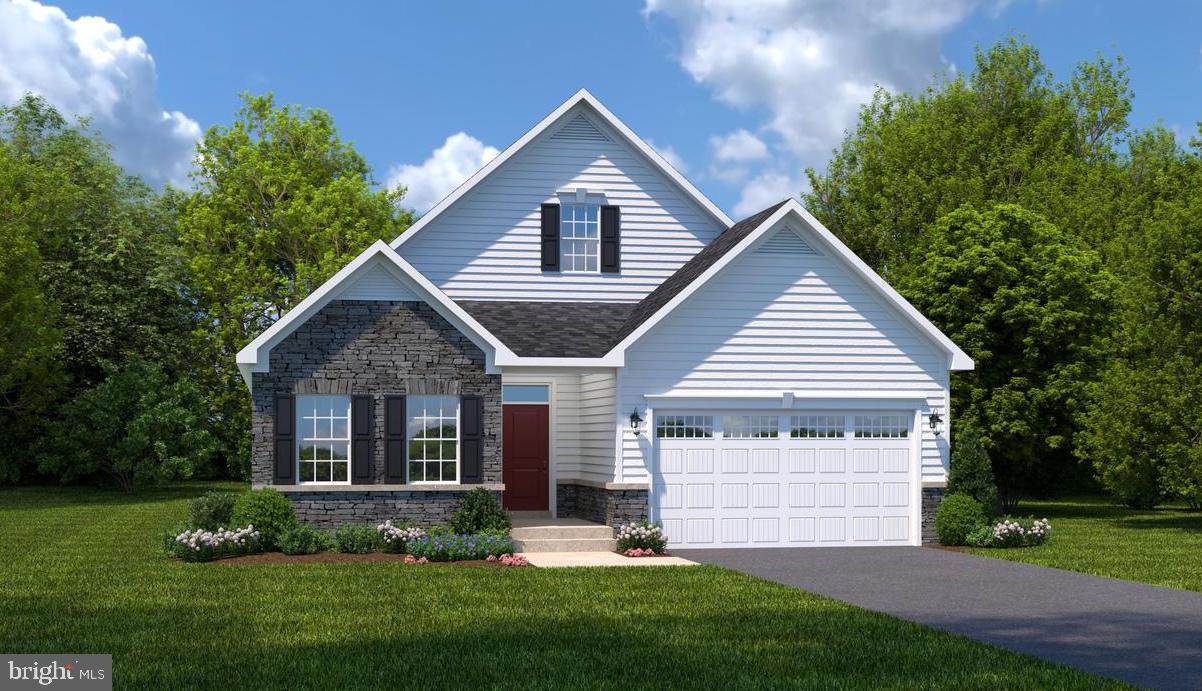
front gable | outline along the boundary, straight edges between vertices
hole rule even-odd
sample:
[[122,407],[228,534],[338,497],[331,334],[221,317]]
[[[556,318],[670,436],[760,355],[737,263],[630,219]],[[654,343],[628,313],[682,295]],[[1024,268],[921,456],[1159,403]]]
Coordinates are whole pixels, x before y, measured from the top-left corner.
[[[517,300],[633,302],[642,299],[727,227],[730,221],[661,158],[583,91],[507,150],[392,244],[403,256],[449,296],[457,300]],[[544,270],[540,258],[540,207],[544,204],[579,204],[620,207],[619,273]]]

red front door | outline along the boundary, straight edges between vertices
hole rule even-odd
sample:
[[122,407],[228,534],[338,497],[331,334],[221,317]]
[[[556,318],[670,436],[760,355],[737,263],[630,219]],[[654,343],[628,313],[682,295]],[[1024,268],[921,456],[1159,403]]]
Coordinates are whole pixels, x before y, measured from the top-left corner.
[[505,485],[503,504],[505,509],[523,511],[548,511],[549,457],[549,405],[521,405],[511,404],[503,406],[503,481]]

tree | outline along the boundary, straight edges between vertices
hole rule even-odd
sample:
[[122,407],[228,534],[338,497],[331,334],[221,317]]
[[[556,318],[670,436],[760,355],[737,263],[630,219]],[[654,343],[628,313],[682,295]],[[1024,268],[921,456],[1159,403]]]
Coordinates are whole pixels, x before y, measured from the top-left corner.
[[61,415],[51,423],[38,453],[40,469],[64,482],[99,477],[114,480],[126,491],[167,480],[190,478],[209,462],[218,445],[206,425],[204,403],[196,386],[187,378],[172,379],[157,365],[132,361],[126,368],[109,374],[102,383],[84,392],[64,407]]
[[979,434],[972,426],[957,426],[955,443],[952,448],[952,454],[946,489],[947,494],[964,494],[978,501],[989,515],[995,515],[1000,508],[997,488],[993,473],[991,461]]
[[376,239],[391,240],[411,224],[411,215],[397,207],[404,190],[375,190],[367,164],[351,145],[340,140],[331,117],[324,111],[275,106],[272,96],[245,96],[233,126],[209,128],[198,147],[197,191],[181,202],[178,231],[187,257],[202,323],[195,333],[208,369],[198,373],[219,433],[228,451],[231,470],[246,477],[249,469],[249,399],[233,360],[238,351]]
[[982,431],[1006,509],[1013,509],[1021,493],[1042,495],[1073,469],[1072,444],[1078,402],[1106,359],[1106,337],[1112,328],[1116,286],[1097,253],[1063,233],[1039,215],[1013,205],[997,205],[982,213],[966,207],[945,216],[928,229],[917,250],[921,259],[896,280],[900,292],[975,359],[975,370],[959,374],[953,388],[953,405],[963,423]]

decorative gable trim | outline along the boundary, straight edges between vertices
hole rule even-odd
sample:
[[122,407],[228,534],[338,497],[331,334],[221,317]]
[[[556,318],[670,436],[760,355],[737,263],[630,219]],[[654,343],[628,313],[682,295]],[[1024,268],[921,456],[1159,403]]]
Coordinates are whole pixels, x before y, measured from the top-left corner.
[[768,238],[755,250],[755,254],[772,255],[817,256],[821,254],[799,236],[797,232],[787,225]]
[[[417,235],[432,221],[539,136],[550,129],[574,107],[582,105],[590,109],[589,113],[643,156],[657,169],[677,186],[705,212],[724,228],[732,226],[732,220],[673,167],[656,151],[638,136],[585,89],[581,89],[512,144],[431,209],[408,229],[389,244],[395,250]],[[590,120],[585,121],[604,136],[608,136]]]
[[269,372],[269,355],[272,348],[307,321],[331,301],[345,297],[349,289],[354,290],[364,276],[376,276],[377,271],[383,270],[399,283],[398,287],[412,292],[413,298],[427,303],[478,346],[486,354],[488,371],[494,371],[499,358],[517,358],[514,354],[498,339],[386,244],[382,241],[377,241],[364,251],[241,350],[236,357],[236,363],[249,388],[252,384],[253,372]]
[[575,117],[569,120],[558,129],[550,138],[557,141],[611,142],[610,137],[605,134],[582,113],[578,113]]

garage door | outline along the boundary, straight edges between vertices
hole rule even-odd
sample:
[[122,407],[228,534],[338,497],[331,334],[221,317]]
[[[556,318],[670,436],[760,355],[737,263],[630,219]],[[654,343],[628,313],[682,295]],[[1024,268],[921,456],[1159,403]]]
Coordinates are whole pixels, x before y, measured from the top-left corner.
[[918,544],[917,483],[913,453],[914,412],[822,412],[816,414],[687,412],[657,415],[654,433],[658,458],[653,469],[652,516],[663,524],[672,547],[736,547]]

